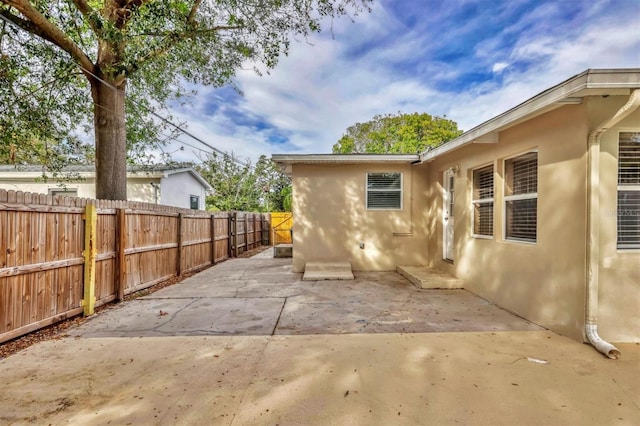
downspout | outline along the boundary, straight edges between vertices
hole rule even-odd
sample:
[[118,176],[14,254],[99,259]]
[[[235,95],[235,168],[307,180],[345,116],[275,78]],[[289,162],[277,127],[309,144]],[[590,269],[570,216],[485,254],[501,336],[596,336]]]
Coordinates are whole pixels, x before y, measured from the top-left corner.
[[585,323],[585,332],[588,342],[600,352],[612,359],[617,359],[621,358],[621,353],[616,347],[602,339],[598,334],[597,325],[598,305],[600,242],[599,234],[600,216],[599,178],[600,162],[600,143],[602,134],[633,112],[640,106],[640,89],[635,89],[631,94],[627,103],[612,116],[589,133],[587,152],[588,169],[587,182],[587,252],[586,256],[587,268],[587,285]]

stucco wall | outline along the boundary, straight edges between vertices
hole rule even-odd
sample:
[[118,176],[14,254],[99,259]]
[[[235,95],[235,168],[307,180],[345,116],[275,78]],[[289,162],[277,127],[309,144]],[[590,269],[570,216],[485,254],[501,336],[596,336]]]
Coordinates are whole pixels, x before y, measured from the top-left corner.
[[166,178],[162,178],[161,185],[161,190],[160,203],[162,204],[186,208],[190,208],[190,196],[194,195],[199,197],[199,209],[205,209],[205,189],[199,181],[188,172],[169,174]]
[[[640,111],[637,111],[603,134],[601,140],[600,171],[600,263],[599,276],[600,280],[599,291],[599,333],[606,339],[613,341],[631,341],[640,342],[640,250],[617,250],[617,180],[618,158],[618,132],[623,131],[640,131]],[[626,102],[626,97],[610,97],[608,98],[593,98],[589,104],[590,121],[596,126]]]
[[[577,340],[582,340],[585,314],[587,217],[586,190],[587,166],[586,150],[588,135],[593,128],[618,110],[628,99],[624,96],[586,98],[581,105],[568,105],[514,126],[500,133],[498,143],[471,145],[442,156],[430,163],[418,166],[400,165],[293,165],[293,175],[295,227],[293,269],[300,272],[308,260],[350,260],[355,270],[392,270],[399,264],[435,266],[463,279],[467,289],[527,319]],[[616,249],[617,167],[618,131],[640,131],[640,110],[635,112],[603,135],[600,160],[600,269],[599,326],[601,337],[611,341],[640,341],[640,250],[620,250]],[[533,149],[538,150],[538,220],[536,243],[508,241],[504,235],[504,160]],[[494,237],[489,239],[474,238],[472,228],[472,170],[488,164],[494,164]],[[365,206],[365,181],[367,172],[402,172],[404,177],[404,207],[402,211],[366,211]],[[453,166],[458,166],[455,182],[455,210],[454,263],[443,261],[443,172]],[[393,232],[408,232],[413,225],[413,237],[394,237]],[[358,246],[360,240],[366,244],[363,251]]]
[[[397,264],[412,265],[424,264],[427,259],[427,240],[426,217],[429,213],[426,195],[426,165],[414,167],[407,165],[307,165],[295,164],[293,168],[293,212],[295,217],[293,267],[294,271],[303,272],[306,261],[335,260],[350,261],[354,270],[367,270],[371,271],[394,270]],[[366,176],[367,172],[403,172],[403,210],[366,210]],[[394,233],[408,233],[413,230],[413,236],[394,236]],[[359,247],[359,242],[364,242],[364,250]]]
[[[431,164],[430,185],[430,198],[440,212],[429,219],[437,230],[429,241],[430,264],[445,270],[464,280],[465,287],[505,308],[541,325],[577,339],[581,339],[584,314],[585,287],[586,165],[585,149],[588,129],[584,104],[560,108],[500,133],[498,143],[471,145],[439,158]],[[538,194],[537,239],[535,243],[519,242],[505,239],[503,234],[504,220],[503,192],[504,188],[504,160],[532,149],[538,149]],[[472,170],[487,164],[494,164],[494,238],[480,239],[472,236]],[[452,265],[442,260],[442,173],[454,164],[459,167],[455,182],[455,260]]]

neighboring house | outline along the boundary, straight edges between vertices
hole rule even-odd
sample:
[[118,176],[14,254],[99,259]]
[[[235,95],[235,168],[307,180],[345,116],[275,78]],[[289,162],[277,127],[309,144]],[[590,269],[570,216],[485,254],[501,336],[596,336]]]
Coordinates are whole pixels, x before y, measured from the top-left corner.
[[293,178],[293,212],[295,219],[293,270],[302,271],[309,260],[349,260],[355,270],[370,271],[393,270],[400,265],[423,265],[443,270],[461,279],[467,289],[531,321],[572,338],[597,340],[596,319],[603,339],[640,342],[640,69],[589,70],[545,91],[439,147],[417,155],[274,155],[272,160],[286,167]]
[[[193,209],[205,209],[205,196],[214,189],[193,169],[188,167],[178,168],[173,168],[166,166],[156,166],[152,168],[129,167],[127,171],[127,197],[129,201],[139,201]],[[74,196],[88,198],[95,198],[95,171],[93,166],[71,166],[64,170],[83,180],[68,182],[59,182],[55,179],[49,178],[45,183],[42,179],[42,168],[38,166],[24,166],[0,165],[0,189],[15,190],[26,192]]]

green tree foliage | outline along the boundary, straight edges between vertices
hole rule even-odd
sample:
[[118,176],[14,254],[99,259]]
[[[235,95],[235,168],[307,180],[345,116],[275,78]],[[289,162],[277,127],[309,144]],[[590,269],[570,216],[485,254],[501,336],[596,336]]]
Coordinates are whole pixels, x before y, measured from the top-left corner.
[[286,195],[282,192],[291,185],[290,180],[277,165],[263,155],[253,167],[250,163],[242,163],[232,155],[211,154],[201,164],[196,166],[197,171],[209,182],[214,189],[214,193],[206,198],[207,209],[221,211],[237,210],[246,211],[284,211]]
[[460,135],[462,131],[458,129],[456,122],[445,118],[435,117],[425,113],[401,114],[375,115],[372,120],[364,123],[358,123],[348,128],[345,134],[333,147],[333,153],[339,154],[356,153],[402,153],[413,154],[422,152],[429,147],[435,147]]
[[290,204],[287,209],[287,188],[291,189],[291,180],[283,171],[280,167],[264,155],[261,155],[253,170],[256,176],[256,183],[262,194],[261,201],[261,209],[265,211],[272,211],[277,212],[286,211],[290,211]]
[[293,201],[292,197],[293,195],[292,190],[292,186],[289,186],[282,189],[281,194],[283,202],[283,211],[287,212],[291,212],[292,210],[292,201]]
[[84,127],[94,133],[97,198],[126,199],[126,172],[127,150],[144,156],[144,144],[166,138],[152,113],[160,110],[166,116],[168,101],[189,95],[194,84],[221,86],[231,82],[236,70],[248,66],[272,68],[277,64],[279,55],[288,51],[290,39],[319,31],[323,20],[347,14],[354,15],[368,8],[371,0],[272,0],[250,1],[220,0],[0,0],[0,143],[13,143],[20,150],[29,137],[44,141],[69,141],[78,128]]

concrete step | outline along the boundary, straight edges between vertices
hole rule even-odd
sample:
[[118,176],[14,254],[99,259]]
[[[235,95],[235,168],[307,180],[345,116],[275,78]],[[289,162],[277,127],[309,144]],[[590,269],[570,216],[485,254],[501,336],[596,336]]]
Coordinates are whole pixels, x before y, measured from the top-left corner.
[[293,248],[292,244],[279,244],[275,246],[274,247],[274,253],[273,257],[276,258],[291,258],[292,256],[292,252]]
[[436,269],[422,266],[397,266],[397,272],[406,278],[419,288],[428,289],[435,289],[439,288],[448,289],[456,289],[464,287],[462,280],[454,277],[447,273]]
[[354,278],[352,271],[350,262],[320,262],[317,261],[313,262],[307,262],[305,265],[305,271],[302,279],[306,281],[331,280],[353,280]]

